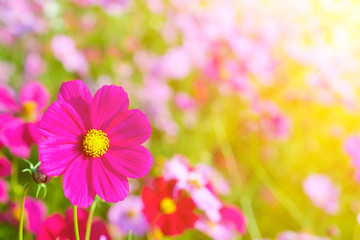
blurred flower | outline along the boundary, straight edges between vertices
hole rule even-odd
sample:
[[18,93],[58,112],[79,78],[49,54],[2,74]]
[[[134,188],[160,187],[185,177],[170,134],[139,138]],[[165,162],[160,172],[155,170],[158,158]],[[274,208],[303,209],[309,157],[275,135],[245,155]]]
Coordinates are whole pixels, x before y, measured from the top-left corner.
[[233,239],[239,234],[244,235],[246,231],[246,221],[244,216],[242,212],[237,207],[233,206],[224,206],[220,211],[221,215],[221,219],[219,221],[215,222],[203,217],[196,222],[195,226],[199,231],[203,232],[215,240],[228,240]]
[[13,1],[1,0],[0,3],[0,21],[6,26],[6,30],[15,35],[19,35],[30,32],[42,33],[46,28],[46,23],[44,19],[42,19],[43,11],[41,1],[11,0]]
[[274,103],[269,101],[262,101],[259,99],[255,99],[253,102],[253,108],[255,112],[259,114],[260,118],[260,130],[265,136],[282,140],[287,138],[290,132],[291,124],[290,120],[285,114],[281,112],[280,108]]
[[[65,214],[65,218],[58,214],[54,214],[50,216],[42,222],[39,232],[37,236],[37,240],[53,240],[58,238],[63,239],[75,240],[74,224],[73,219],[73,213],[72,209],[68,209]],[[107,230],[104,222],[100,218],[95,218],[92,223],[90,238],[92,240],[110,240],[111,238]],[[83,209],[79,208],[78,211],[78,223],[80,239],[85,239],[86,227],[88,216],[89,215],[87,211]]]
[[211,184],[214,188],[216,192],[222,195],[228,195],[230,191],[230,189],[228,181],[213,167],[212,166],[200,163],[195,166],[196,171],[201,173],[204,177],[207,182],[211,183]]
[[0,203],[4,203],[8,202],[9,198],[8,192],[9,188],[8,183],[4,180],[0,178]]
[[47,208],[44,202],[41,200],[29,197],[26,197],[25,202],[25,226],[27,230],[35,234],[39,232],[42,222],[47,214]]
[[22,88],[18,98],[14,96],[13,91],[9,88],[4,86],[0,86],[0,118],[2,122],[0,129],[0,140],[14,155],[25,158],[29,157],[31,144],[38,144],[43,140],[38,129],[38,122],[42,116],[42,111],[47,107],[49,99],[49,94],[44,86],[37,82],[28,82]]
[[86,85],[79,80],[63,83],[58,98],[47,110],[39,124],[41,134],[46,138],[39,148],[39,159],[41,163],[41,167],[45,174],[51,176],[59,176],[64,174],[63,182],[65,195],[73,205],[85,207],[91,206],[96,194],[107,202],[117,202],[124,199],[129,193],[129,186],[127,178],[139,178],[145,176],[149,171],[152,165],[153,159],[150,152],[141,144],[149,138],[151,133],[151,127],[147,118],[142,112],[136,109],[128,110],[129,104],[128,96],[122,88],[113,85],[109,86],[104,86],[92,97]]
[[123,201],[115,204],[109,209],[108,214],[108,219],[110,223],[114,225],[125,234],[129,234],[130,230],[135,235],[140,236],[144,236],[148,230],[149,226],[143,214],[143,203],[140,197],[136,196],[129,196]]
[[142,193],[142,198],[144,205],[144,209],[143,211],[150,225],[159,227],[164,235],[168,235],[173,236],[182,233],[185,229],[193,227],[198,217],[194,214],[195,205],[191,199],[191,198],[185,196],[184,192],[178,192],[175,188],[176,180],[166,181],[162,178],[156,178],[154,184],[154,189],[150,189],[149,187],[144,187]]
[[303,185],[304,192],[306,193],[313,203],[316,206],[323,209],[326,212],[333,215],[337,213],[339,209],[339,197],[340,191],[338,187],[333,184],[331,180],[327,175],[319,174],[311,174],[304,180]]
[[355,135],[347,138],[344,144],[345,151],[351,156],[352,160],[352,164],[355,169],[356,173],[355,174],[355,178],[359,183],[360,181],[360,137]]
[[306,233],[298,233],[291,231],[284,231],[286,232],[279,233],[279,234],[276,239],[277,240],[330,240],[330,238],[326,237],[321,237],[313,235]]
[[36,78],[38,76],[43,73],[43,72],[45,68],[45,64],[41,57],[38,53],[32,52],[28,54],[25,61],[25,69],[26,73],[30,75],[30,77]]
[[[45,203],[41,200],[30,197],[26,197],[25,201],[24,212],[24,221],[26,230],[34,234],[37,234],[40,228],[41,224],[45,217],[47,213],[47,208]],[[9,202],[8,208],[0,214],[0,222],[5,222],[9,224],[14,226],[18,226],[20,219],[20,215],[21,211],[19,203]],[[0,186],[1,184],[1,178],[0,180]],[[1,185],[0,187],[0,193],[1,191]]]
[[196,169],[192,169],[188,163],[186,158],[181,155],[175,155],[171,160],[166,162],[164,168],[163,172],[165,180],[170,180],[174,179],[178,181],[177,182],[174,188],[179,189],[186,190],[190,195],[197,207],[205,212],[210,219],[217,222],[220,218],[219,210],[222,208],[222,204],[212,191],[208,181],[202,174],[201,172],[196,171]]
[[14,71],[14,66],[8,62],[0,61],[0,84],[3,85],[7,84],[9,82],[10,78]]
[[161,68],[165,78],[177,79],[179,80],[186,77],[190,72],[191,68],[191,63],[188,54],[183,50],[185,49],[177,48],[172,48],[162,57],[161,66]]
[[5,177],[10,175],[11,173],[11,164],[6,157],[0,157],[0,177]]
[[70,37],[65,35],[57,35],[52,38],[51,44],[51,48],[55,56],[58,60],[62,62],[66,70],[70,72],[75,72],[81,75],[85,75],[88,71],[88,63],[83,53],[79,51],[76,47],[74,40]]

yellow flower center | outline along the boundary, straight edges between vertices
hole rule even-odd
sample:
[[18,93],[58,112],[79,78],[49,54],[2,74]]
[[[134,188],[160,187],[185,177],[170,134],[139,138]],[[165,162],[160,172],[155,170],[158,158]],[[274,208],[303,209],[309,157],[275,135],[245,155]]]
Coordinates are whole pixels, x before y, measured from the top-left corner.
[[28,122],[35,121],[36,119],[36,108],[37,104],[33,101],[27,101],[23,104],[22,109],[20,114],[23,119]]
[[160,204],[160,208],[162,212],[162,213],[167,214],[171,214],[175,212],[176,210],[176,205],[174,201],[170,198],[169,197],[165,197],[165,198],[161,200]]
[[91,129],[93,130],[88,130],[87,134],[84,136],[82,144],[82,148],[85,153],[90,156],[95,157],[99,157],[106,153],[108,149],[109,145],[109,140],[106,136],[107,134],[100,130],[99,130]]

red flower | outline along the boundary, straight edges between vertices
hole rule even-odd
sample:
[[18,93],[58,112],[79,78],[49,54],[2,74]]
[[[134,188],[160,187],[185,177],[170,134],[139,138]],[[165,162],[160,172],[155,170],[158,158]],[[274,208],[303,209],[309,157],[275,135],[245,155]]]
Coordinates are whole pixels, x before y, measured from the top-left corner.
[[[46,219],[42,224],[39,232],[37,236],[37,240],[52,240],[56,239],[63,240],[63,239],[70,240],[75,240],[74,226],[73,219],[73,213],[72,209],[67,209],[65,218],[59,214],[55,214]],[[93,220],[90,237],[91,240],[100,240],[98,239],[111,240],[109,233],[107,232],[106,225],[99,219]],[[88,216],[88,212],[85,210],[80,208],[78,211],[78,223],[79,229],[80,239],[85,239],[86,227]]]
[[174,191],[174,187],[177,181],[173,180],[167,182],[162,178],[157,178],[154,185],[155,189],[153,190],[147,187],[144,187],[142,193],[142,197],[144,205],[143,211],[147,219],[152,226],[157,226],[160,228],[164,235],[174,235],[182,233],[187,228],[192,228],[198,217],[193,212],[195,205],[191,198],[185,196],[183,192]]

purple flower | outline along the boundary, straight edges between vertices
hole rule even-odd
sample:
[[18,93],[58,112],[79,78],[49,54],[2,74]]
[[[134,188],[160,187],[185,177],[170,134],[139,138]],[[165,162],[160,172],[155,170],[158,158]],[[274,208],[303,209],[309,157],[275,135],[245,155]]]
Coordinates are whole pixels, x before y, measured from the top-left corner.
[[143,208],[143,203],[140,196],[129,196],[123,201],[115,204],[109,209],[108,216],[109,222],[116,226],[122,233],[128,234],[131,230],[134,235],[142,236],[145,235],[149,227],[145,217],[142,212]]

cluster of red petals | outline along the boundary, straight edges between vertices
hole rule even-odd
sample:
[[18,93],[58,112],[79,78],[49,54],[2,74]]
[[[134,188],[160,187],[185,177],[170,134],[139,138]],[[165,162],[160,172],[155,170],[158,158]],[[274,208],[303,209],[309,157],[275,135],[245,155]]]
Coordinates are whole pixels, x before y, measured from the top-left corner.
[[[159,227],[164,235],[168,235],[173,236],[181,233],[187,228],[192,228],[199,217],[194,213],[195,205],[192,199],[186,196],[183,191],[178,192],[174,188],[177,180],[166,181],[162,178],[158,178],[154,180],[154,188],[144,187],[142,193],[142,198],[144,205],[143,212],[147,219],[149,223],[153,226]],[[174,213],[168,214],[163,213],[160,206],[161,202],[164,198],[171,198],[176,205],[176,209]]]
[[[52,240],[56,239],[61,240],[75,240],[74,224],[73,219],[73,213],[72,209],[68,209],[66,212],[65,218],[59,214],[55,214],[47,218],[42,224],[39,232],[37,236],[37,240]],[[92,240],[107,239],[107,240],[111,239],[109,234],[107,231],[105,223],[102,222],[101,219],[97,219],[95,218],[92,224],[90,238]],[[80,239],[85,239],[87,219],[89,214],[86,210],[80,208],[78,211],[78,223]]]

